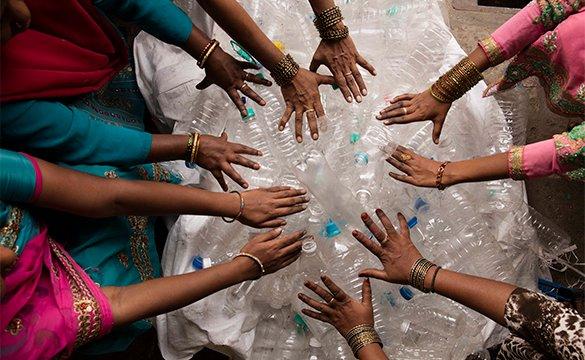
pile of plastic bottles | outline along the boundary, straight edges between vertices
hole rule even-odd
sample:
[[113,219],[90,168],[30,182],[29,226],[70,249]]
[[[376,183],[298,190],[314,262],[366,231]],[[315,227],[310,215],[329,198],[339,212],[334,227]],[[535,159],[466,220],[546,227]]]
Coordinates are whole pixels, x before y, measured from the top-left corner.
[[[514,141],[507,118],[515,112],[513,105],[507,103],[504,114],[494,99],[481,100],[481,84],[454,104],[450,111],[440,143],[436,146],[431,139],[431,123],[386,127],[374,119],[374,114],[387,105],[387,100],[401,93],[422,90],[464,55],[442,19],[438,1],[422,0],[367,1],[347,0],[338,1],[359,51],[377,68],[379,76],[373,78],[366,75],[368,94],[362,103],[346,103],[340,93],[332,88],[322,88],[322,100],[328,116],[319,120],[320,139],[313,142],[307,132],[303,144],[296,143],[292,121],[281,133],[276,129],[284,110],[282,97],[277,86],[255,88],[268,104],[262,108],[248,100],[248,116],[241,118],[225,94],[217,88],[208,88],[194,100],[190,118],[176,126],[175,131],[198,131],[217,135],[226,130],[231,141],[243,143],[262,151],[260,171],[239,169],[252,187],[284,185],[308,188],[311,198],[308,210],[287,219],[286,232],[305,228],[315,239],[304,242],[300,259],[292,265],[274,274],[230,288],[221,295],[226,297],[222,312],[228,318],[251,309],[260,309],[261,316],[244,325],[242,332],[255,330],[253,343],[246,356],[252,359],[352,359],[353,355],[343,339],[334,328],[301,314],[302,303],[295,297],[298,292],[308,292],[303,286],[305,279],[318,280],[320,274],[327,273],[352,297],[361,298],[361,280],[357,275],[360,269],[379,266],[378,261],[350,235],[355,228],[365,231],[359,217],[361,212],[380,208],[391,214],[400,211],[406,215],[414,243],[425,256],[446,268],[535,288],[537,276],[543,271],[539,264],[543,254],[558,256],[571,249],[569,239],[553,225],[545,224],[523,201],[522,184],[507,181],[455,186],[442,192],[398,183],[386,175],[392,169],[384,160],[399,143],[425,156],[443,160],[455,160],[507,150]],[[482,316],[438,295],[422,293],[408,286],[394,285],[375,281],[373,298],[375,325],[384,343],[384,349],[392,359],[461,359],[483,347],[495,325]],[[303,66],[307,67],[318,44],[318,35],[312,25],[312,12],[306,0],[249,0],[241,2],[270,39],[282,46]],[[194,248],[191,272],[230,259],[256,231],[237,223],[227,224],[215,217],[198,232]],[[241,59],[255,61],[242,47],[232,41],[233,55]],[[258,72],[268,76],[264,68]]]

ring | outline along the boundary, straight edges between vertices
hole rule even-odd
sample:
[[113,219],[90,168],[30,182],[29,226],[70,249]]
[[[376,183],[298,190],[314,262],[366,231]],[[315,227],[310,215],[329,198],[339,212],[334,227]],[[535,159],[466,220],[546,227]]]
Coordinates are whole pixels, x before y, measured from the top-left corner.
[[344,76],[349,76],[354,74],[351,72],[347,72],[349,73],[344,74]]
[[316,111],[312,108],[305,110],[306,113],[313,112],[314,112]]
[[412,159],[412,156],[410,154],[402,153],[401,152],[400,157],[402,162],[405,162]]
[[384,245],[387,241],[388,243],[388,237],[386,234],[383,240],[379,242],[381,246],[382,245]]
[[408,113],[408,110],[404,107],[402,107],[403,113],[405,115],[409,114]]
[[245,87],[249,86],[248,85],[247,83],[243,83],[240,87],[240,89],[239,87],[240,91],[243,91]]

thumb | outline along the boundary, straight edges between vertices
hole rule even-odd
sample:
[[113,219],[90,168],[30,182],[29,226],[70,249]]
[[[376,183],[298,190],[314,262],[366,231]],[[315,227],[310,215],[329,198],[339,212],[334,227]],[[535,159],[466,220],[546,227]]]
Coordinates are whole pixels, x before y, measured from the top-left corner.
[[322,62],[316,58],[314,56],[310,63],[309,70],[312,72],[316,72],[318,68],[322,65]]
[[366,277],[373,278],[389,282],[388,276],[386,272],[382,270],[378,269],[369,268],[361,271],[360,270],[359,276],[362,277]]
[[432,137],[435,144],[438,144],[439,142],[440,137],[444,121],[444,119],[435,119],[437,120],[433,121],[434,124],[433,128]]
[[362,303],[365,304],[371,305],[372,301],[372,295],[371,284],[369,278],[367,278],[363,281],[362,288]]
[[211,85],[212,83],[212,81],[206,76],[201,82],[196,85],[196,89],[201,90],[205,89]]

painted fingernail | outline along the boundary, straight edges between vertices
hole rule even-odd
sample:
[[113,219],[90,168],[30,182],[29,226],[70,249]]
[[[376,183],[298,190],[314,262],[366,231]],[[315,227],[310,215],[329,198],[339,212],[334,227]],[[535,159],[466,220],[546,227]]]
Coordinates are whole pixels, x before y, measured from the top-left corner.
[[313,133],[312,135],[312,139],[314,140],[318,140],[319,136],[317,133]]
[[302,141],[302,137],[301,136],[297,136],[296,139],[298,143],[301,143]]
[[366,96],[368,92],[367,93],[367,89],[362,89],[361,93],[362,93],[363,96]]
[[363,102],[362,101],[362,97],[358,95],[356,98],[356,101],[359,103]]
[[353,98],[349,96],[346,98],[347,102],[351,103],[353,99],[351,99]]

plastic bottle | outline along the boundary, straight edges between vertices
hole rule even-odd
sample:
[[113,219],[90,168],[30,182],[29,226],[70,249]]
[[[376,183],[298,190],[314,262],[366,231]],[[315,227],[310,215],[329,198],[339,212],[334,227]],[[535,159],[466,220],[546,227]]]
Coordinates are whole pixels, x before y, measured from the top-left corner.
[[270,360],[274,359],[274,351],[281,336],[280,334],[285,326],[286,316],[283,309],[275,309],[269,308],[267,312],[263,315],[256,328],[255,333],[254,341],[252,348],[251,358],[259,360]]
[[224,131],[231,116],[235,116],[236,110],[231,108],[231,102],[223,90],[215,86],[211,86],[196,97],[188,112],[191,119],[189,119],[191,124],[190,131],[196,131],[205,134],[209,134],[219,136]]
[[292,360],[307,358],[308,356],[308,336],[302,323],[297,322],[294,320],[295,314],[293,314],[286,323],[281,337],[278,341],[278,344],[275,350],[273,359]]
[[327,358],[326,354],[325,353],[322,348],[322,345],[317,338],[313,337],[311,337],[309,341],[309,356],[308,360],[326,360]]
[[252,300],[252,292],[255,287],[257,283],[256,281],[247,281],[228,289],[226,296],[226,302],[223,308],[223,311],[226,316],[231,317],[235,316],[239,312],[243,310]]

